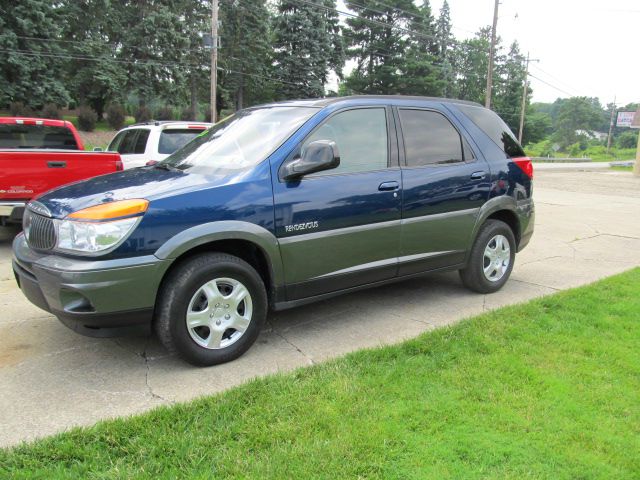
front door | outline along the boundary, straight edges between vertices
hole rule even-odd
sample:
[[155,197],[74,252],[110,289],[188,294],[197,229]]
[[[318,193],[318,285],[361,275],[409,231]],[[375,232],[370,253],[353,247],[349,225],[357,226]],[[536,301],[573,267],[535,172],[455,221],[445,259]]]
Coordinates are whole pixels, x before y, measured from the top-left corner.
[[275,219],[285,274],[287,299],[291,300],[318,295],[391,278],[397,274],[401,205],[401,175],[397,162],[397,145],[391,110],[383,106],[355,108],[336,112],[318,126],[302,143],[292,155],[305,148],[308,143],[318,140],[330,140],[336,142],[340,156],[340,164],[337,168],[308,175],[299,180],[286,182],[274,177]]

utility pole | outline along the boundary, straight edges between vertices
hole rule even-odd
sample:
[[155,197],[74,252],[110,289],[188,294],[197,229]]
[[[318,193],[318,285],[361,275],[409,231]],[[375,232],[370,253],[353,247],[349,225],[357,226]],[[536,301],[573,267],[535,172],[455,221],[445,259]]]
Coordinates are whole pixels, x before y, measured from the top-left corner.
[[519,143],[522,143],[524,124],[526,104],[527,95],[528,91],[528,70],[530,62],[538,62],[538,59],[530,59],[528,51],[526,62],[524,83],[523,90],[519,129],[518,138]]
[[218,0],[212,0],[211,29],[212,42],[211,57],[211,83],[210,87],[211,91],[211,119],[212,123],[215,123],[217,119],[217,110],[216,106],[217,92],[217,72],[218,50],[219,41],[218,40]]
[[607,143],[607,155],[609,154],[610,150],[611,143],[612,137],[612,133],[614,125],[614,120],[616,109],[616,96],[614,96],[613,108],[612,109],[610,119],[610,124]]
[[490,108],[491,106],[492,83],[494,66],[494,56],[496,40],[496,33],[498,17],[499,0],[495,0],[494,14],[493,21],[491,41],[487,78],[486,91],[485,107]]

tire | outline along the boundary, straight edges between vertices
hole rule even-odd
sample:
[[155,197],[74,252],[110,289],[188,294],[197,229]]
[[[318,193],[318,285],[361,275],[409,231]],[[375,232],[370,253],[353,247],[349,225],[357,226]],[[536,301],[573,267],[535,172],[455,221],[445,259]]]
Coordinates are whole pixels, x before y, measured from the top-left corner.
[[169,352],[174,353],[193,365],[208,366],[224,363],[238,358],[255,342],[266,318],[268,307],[267,296],[264,282],[254,268],[240,258],[225,253],[204,253],[190,258],[172,270],[164,280],[159,291],[155,309],[154,328],[157,335]]
[[[513,268],[515,258],[516,244],[513,232],[507,224],[498,220],[489,219],[482,225],[471,249],[467,266],[459,271],[462,282],[467,288],[473,291],[484,294],[496,292],[507,282]],[[509,251],[505,251],[504,245]]]

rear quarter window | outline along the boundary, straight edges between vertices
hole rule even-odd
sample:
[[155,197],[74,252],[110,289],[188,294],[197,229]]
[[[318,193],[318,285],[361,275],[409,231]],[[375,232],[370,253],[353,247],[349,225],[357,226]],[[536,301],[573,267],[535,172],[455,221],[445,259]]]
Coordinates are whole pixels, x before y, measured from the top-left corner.
[[494,112],[486,108],[467,105],[456,105],[459,110],[463,113],[479,128],[499,147],[504,151],[506,156],[510,158],[527,156],[524,151],[513,134],[510,129],[500,117]]

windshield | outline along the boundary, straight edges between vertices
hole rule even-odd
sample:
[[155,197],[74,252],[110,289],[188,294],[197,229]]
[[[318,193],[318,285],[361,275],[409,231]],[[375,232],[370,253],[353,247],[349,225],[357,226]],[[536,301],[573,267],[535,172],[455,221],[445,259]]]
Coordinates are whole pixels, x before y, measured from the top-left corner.
[[288,137],[319,109],[309,107],[266,107],[240,111],[228,118],[221,121],[160,163],[182,170],[209,172],[213,169],[230,170],[240,170],[255,165],[265,159]]

